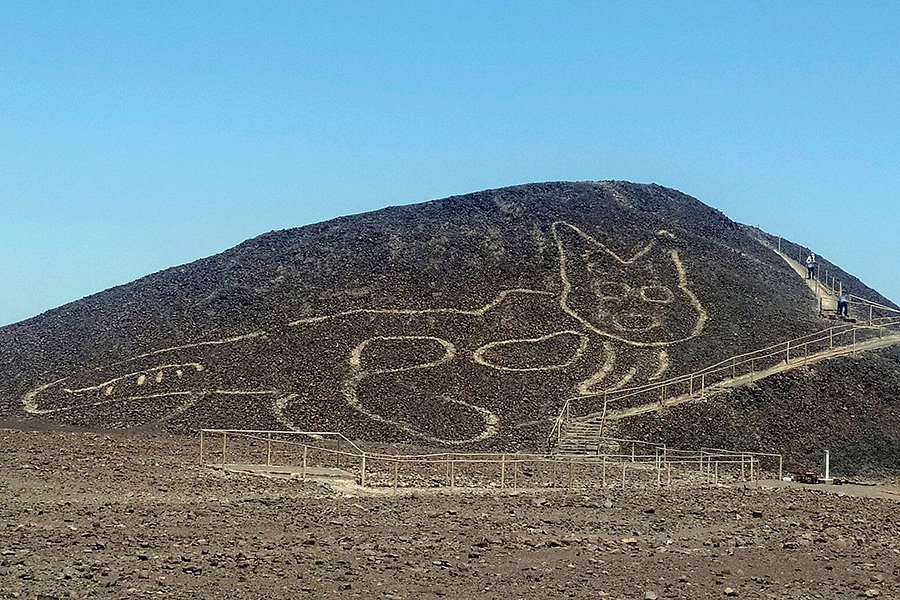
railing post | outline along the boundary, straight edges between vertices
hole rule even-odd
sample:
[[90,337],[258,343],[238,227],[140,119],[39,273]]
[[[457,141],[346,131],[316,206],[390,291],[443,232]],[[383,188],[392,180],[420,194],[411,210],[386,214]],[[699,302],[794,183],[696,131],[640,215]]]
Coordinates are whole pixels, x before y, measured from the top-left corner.
[[736,379],[736,357],[732,357],[732,379]]
[[786,363],[790,363],[790,342],[789,340],[786,344]]
[[501,466],[500,470],[501,478],[501,486],[500,484],[501,489],[505,488],[506,468],[506,455],[501,453]]
[[783,458],[781,454],[780,453],[778,457],[779,459],[779,480],[783,480]]
[[829,328],[829,348],[833,350],[834,344],[833,336],[834,334],[834,328],[832,327],[833,328]]
[[[603,408],[601,417],[601,421],[599,431],[599,438],[602,440],[605,426],[605,420],[607,412],[608,400],[607,393],[608,392],[604,391],[603,399]],[[598,450],[599,452],[599,445]]]
[[222,441],[222,461],[223,467],[226,463],[226,457],[227,437],[227,433],[223,431],[222,436],[223,436]]
[[601,477],[602,487],[606,488],[606,455],[603,455],[601,463]]
[[657,476],[657,486],[660,487],[661,485],[661,462],[659,452],[659,448],[655,448],[655,452],[656,456],[655,457]]
[[267,453],[266,466],[271,466],[272,441],[272,433],[268,431],[267,442]]
[[636,455],[635,454],[635,442],[632,442],[631,455],[631,462],[634,463]]
[[705,373],[701,373],[701,398],[705,396]]
[[305,479],[307,473],[308,451],[308,446],[304,444],[303,446],[302,467],[302,478]]
[[361,456],[360,477],[360,483],[361,487],[366,487],[366,456],[364,452]]
[[693,378],[694,376],[692,372],[689,377],[689,396],[693,397]]
[[871,305],[869,305],[869,323],[870,327],[872,325],[873,317],[873,306]]

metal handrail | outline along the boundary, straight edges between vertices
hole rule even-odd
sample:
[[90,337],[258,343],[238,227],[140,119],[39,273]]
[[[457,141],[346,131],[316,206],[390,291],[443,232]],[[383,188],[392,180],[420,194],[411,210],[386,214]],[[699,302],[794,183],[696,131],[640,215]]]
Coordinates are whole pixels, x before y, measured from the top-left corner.
[[[698,378],[702,381],[701,394],[712,387],[735,379],[737,367],[751,363],[778,356],[784,352],[790,365],[790,349],[795,348],[807,348],[811,344],[828,340],[832,345],[826,352],[832,352],[837,348],[850,350],[865,342],[855,340],[855,331],[882,329],[900,325],[900,317],[881,317],[864,324],[848,324],[835,326],[757,350],[733,356],[697,371],[658,382],[611,391],[607,391],[570,397],[565,400],[548,436],[547,443],[548,451],[554,444],[554,438],[558,445],[563,426],[571,420],[570,413],[573,402],[586,399],[604,398],[604,411],[607,404],[652,391],[664,390],[679,384],[690,383]],[[723,371],[731,371],[732,376],[707,385],[704,378]],[[854,340],[851,344],[833,345],[835,337],[853,333]],[[809,359],[808,354],[800,364]],[[693,390],[689,393],[693,396]]]

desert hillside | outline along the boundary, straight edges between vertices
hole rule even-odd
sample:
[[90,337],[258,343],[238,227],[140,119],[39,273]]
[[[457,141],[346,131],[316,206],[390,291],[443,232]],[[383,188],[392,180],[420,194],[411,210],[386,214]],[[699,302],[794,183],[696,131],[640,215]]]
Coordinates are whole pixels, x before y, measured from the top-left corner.
[[[0,408],[7,423],[49,423],[94,428],[148,427],[180,432],[209,427],[335,430],[353,438],[462,446],[516,448],[540,446],[564,399],[658,380],[693,371],[721,359],[822,329],[829,324],[818,315],[816,296],[771,246],[777,238],[739,224],[692,197],[665,187],[621,182],[534,183],[346,217],[304,227],[267,233],[215,256],[157,273],[0,329]],[[773,395],[777,392],[734,392],[739,402],[728,416],[778,424],[808,400],[798,382],[790,397],[749,409],[746,393]],[[715,418],[691,427],[633,425],[636,432],[704,441],[721,428]],[[889,305],[888,301],[824,259],[821,263],[854,287],[854,292]],[[755,443],[780,449],[791,430],[777,427]],[[830,379],[877,376],[859,360]],[[895,352],[878,356],[877,365],[899,363]],[[785,254],[800,256],[805,250],[782,240]],[[860,417],[887,410],[880,404]]]

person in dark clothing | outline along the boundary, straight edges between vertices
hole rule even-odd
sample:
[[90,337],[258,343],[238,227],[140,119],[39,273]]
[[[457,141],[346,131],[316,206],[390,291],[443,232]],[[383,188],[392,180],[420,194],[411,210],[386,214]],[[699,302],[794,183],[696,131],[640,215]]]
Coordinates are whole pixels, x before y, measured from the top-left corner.
[[806,258],[807,275],[807,279],[812,279],[814,275],[816,266],[816,258],[814,253],[812,253]]

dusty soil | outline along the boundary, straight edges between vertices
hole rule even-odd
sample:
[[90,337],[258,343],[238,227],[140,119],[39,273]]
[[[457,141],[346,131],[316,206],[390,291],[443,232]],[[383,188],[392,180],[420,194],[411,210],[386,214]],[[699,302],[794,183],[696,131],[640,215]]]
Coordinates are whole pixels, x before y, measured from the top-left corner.
[[677,490],[609,490],[588,495],[561,491],[536,493],[449,494],[418,492],[375,496],[351,487],[336,491],[312,483],[229,474],[196,466],[196,440],[185,437],[0,430],[0,597],[298,598],[532,598],[542,595],[576,598],[811,598],[900,597],[900,544],[897,500],[843,496],[807,488],[749,489],[723,486]]

